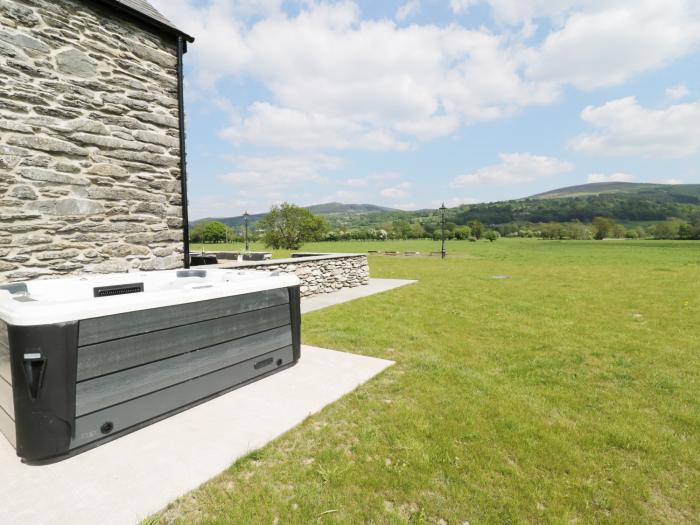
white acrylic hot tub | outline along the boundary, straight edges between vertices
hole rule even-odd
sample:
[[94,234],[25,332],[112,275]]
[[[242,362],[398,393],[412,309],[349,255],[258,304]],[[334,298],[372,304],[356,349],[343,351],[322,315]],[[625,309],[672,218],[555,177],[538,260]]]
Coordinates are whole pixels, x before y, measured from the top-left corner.
[[25,461],[37,463],[59,459],[109,440],[205,400],[295,364],[300,356],[299,280],[294,275],[219,269],[197,269],[92,276],[24,282],[0,285],[0,430],[11,442]]

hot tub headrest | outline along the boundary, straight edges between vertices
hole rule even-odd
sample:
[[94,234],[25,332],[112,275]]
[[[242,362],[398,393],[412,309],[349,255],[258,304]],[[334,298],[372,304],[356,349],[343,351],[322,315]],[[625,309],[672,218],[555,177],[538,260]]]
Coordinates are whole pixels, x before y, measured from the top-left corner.
[[0,290],[5,290],[14,295],[15,294],[23,293],[26,294],[28,293],[28,289],[26,283],[11,283],[9,284],[0,285]]
[[207,270],[181,270],[176,273],[177,278],[186,278],[193,277],[202,278],[206,278],[207,274]]

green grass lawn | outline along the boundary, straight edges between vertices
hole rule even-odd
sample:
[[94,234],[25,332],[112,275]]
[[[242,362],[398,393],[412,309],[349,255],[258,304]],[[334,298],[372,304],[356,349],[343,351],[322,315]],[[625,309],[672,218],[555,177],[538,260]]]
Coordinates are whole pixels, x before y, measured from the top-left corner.
[[[396,365],[262,449],[237,462],[218,477],[168,506],[153,522],[196,523],[449,523],[699,523],[700,515],[700,243],[643,241],[565,242],[502,239],[494,243],[448,242],[449,259],[370,256],[372,277],[419,279],[417,284],[303,316],[303,343],[396,360]],[[335,243],[304,246],[307,251],[439,250],[439,243],[425,241],[375,243]]]

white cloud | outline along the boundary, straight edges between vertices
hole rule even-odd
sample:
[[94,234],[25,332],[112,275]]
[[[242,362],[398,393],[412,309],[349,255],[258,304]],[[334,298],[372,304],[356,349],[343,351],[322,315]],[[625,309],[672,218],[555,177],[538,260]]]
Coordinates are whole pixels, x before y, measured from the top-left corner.
[[469,197],[454,197],[449,199],[443,200],[435,200],[431,201],[431,208],[439,209],[442,205],[444,203],[446,207],[450,208],[455,207],[466,204],[476,204],[483,201],[478,199]]
[[509,46],[508,37],[482,29],[470,30],[455,24],[446,26],[418,25],[399,27],[390,20],[364,21],[356,4],[346,1],[334,3],[305,3],[295,16],[279,12],[279,2],[269,2],[264,16],[244,19],[237,14],[235,1],[214,0],[200,7],[184,0],[169,3],[157,2],[167,15],[198,38],[187,54],[194,88],[216,92],[219,80],[230,78],[240,82],[251,80],[263,86],[259,99],[242,108],[229,108],[232,124],[220,135],[238,144],[249,143],[309,150],[330,149],[405,150],[414,141],[429,140],[454,133],[462,124],[509,116],[527,105],[550,103],[560,95],[558,87],[548,82],[530,82],[518,73],[525,61],[520,49]]
[[339,158],[321,155],[303,157],[276,157],[272,156],[260,157],[243,157],[237,160],[237,169],[233,171],[220,176],[221,181],[235,186],[237,190],[243,194],[249,194],[262,191],[279,193],[285,189],[307,183],[324,184],[328,180],[323,176],[322,171],[338,169],[344,163]]
[[401,178],[401,174],[397,172],[390,171],[373,174],[365,177],[347,179],[343,184],[353,187],[366,187],[386,184],[390,181],[396,180]]
[[331,148],[340,150],[359,149],[374,151],[391,150],[407,150],[409,145],[396,139],[391,133],[375,128],[346,116],[331,116],[327,114],[308,111],[303,111],[276,106],[263,102],[257,102],[250,106],[248,117],[235,119],[233,125],[221,131],[220,136],[236,143],[247,142],[260,145],[281,146],[292,149],[316,149]]
[[407,197],[410,193],[409,191],[412,185],[408,182],[403,182],[393,186],[384,188],[380,192],[380,196],[391,199],[399,199]]
[[632,182],[636,179],[633,175],[619,172],[617,173],[613,173],[608,175],[604,174],[590,174],[587,179],[588,183],[616,182]]
[[339,190],[329,195],[321,197],[318,203],[327,202],[357,203],[364,198],[363,194],[358,192],[352,191],[343,190]]
[[478,199],[469,197],[457,197],[449,199],[444,203],[449,207],[453,207],[465,204],[476,204],[482,201]]
[[676,178],[670,178],[668,179],[660,180],[654,182],[661,184],[677,185],[684,184],[684,181],[680,179]]
[[189,219],[194,220],[205,218],[222,217],[234,215],[233,210],[245,210],[247,203],[234,198],[228,198],[221,196],[194,196],[189,199]]
[[420,10],[420,0],[409,0],[398,8],[396,12],[395,17],[398,21],[403,21],[410,17],[416,15]]
[[550,17],[559,20],[566,13],[574,8],[597,7],[603,2],[594,0],[488,0],[494,18],[502,23],[511,24],[527,23],[533,19],[543,17]]
[[[700,3],[689,0],[486,0],[497,23],[521,26],[515,34],[510,26],[470,29],[455,23],[447,25],[413,24],[404,28],[389,20],[363,20],[357,3],[347,0],[328,2],[297,0],[294,15],[281,9],[282,0],[209,0],[206,4],[192,0],[154,0],[155,5],[174,21],[197,37],[187,56],[194,88],[218,93],[222,78],[241,83],[251,81],[260,86],[258,99],[244,107],[230,108],[232,123],[221,135],[237,144],[247,143],[316,151],[324,149],[407,150],[417,141],[431,140],[455,133],[462,125],[511,116],[527,106],[556,102],[566,84],[588,89],[620,83],[638,73],[660,67],[696,49],[700,40]],[[547,18],[545,38],[539,43],[527,43],[541,17]],[[399,18],[413,14],[419,6],[419,0],[407,0],[396,13]],[[462,13],[480,0],[450,0],[453,12]]]
[[472,6],[478,4],[481,0],[450,0],[450,7],[454,14],[460,14],[466,12]]
[[387,204],[392,207],[404,209],[416,209],[416,204],[396,204],[396,200],[410,197],[412,182],[402,180],[402,174],[394,171],[379,172],[367,176],[337,181],[332,178],[332,171],[345,167],[342,158],[324,155],[299,155],[294,156],[229,156],[225,158],[236,164],[236,169],[218,177],[226,186],[231,188],[231,197],[221,196],[192,197],[190,206],[193,218],[208,216],[234,216],[244,211],[259,212],[268,210],[271,204],[278,204],[284,201],[292,202],[298,205],[306,205],[330,202]]
[[700,39],[700,3],[690,0],[618,0],[614,2],[550,2],[563,5],[574,4],[577,8],[568,13],[559,29],[552,31],[538,48],[532,50],[526,75],[533,80],[572,84],[580,89],[591,89],[623,83],[633,75],[661,67],[680,57],[697,50]]
[[368,182],[366,178],[352,178],[345,181],[344,180],[344,184],[351,187],[359,188],[363,188],[367,186]]
[[501,163],[484,167],[470,174],[459,176],[452,181],[451,187],[458,188],[474,184],[518,184],[530,182],[540,178],[563,174],[573,171],[575,167],[572,163],[551,157],[534,155],[527,153],[500,153]]
[[666,97],[672,100],[679,100],[687,97],[690,93],[688,87],[684,84],[680,84],[669,87],[665,91]]
[[570,147],[578,151],[609,155],[631,155],[649,158],[668,158],[688,156],[700,152],[700,101],[682,104],[672,105],[662,109],[651,109],[641,106],[635,97],[628,97],[607,102],[599,107],[587,106],[580,115],[582,119],[598,130],[594,133],[580,135],[570,142]]

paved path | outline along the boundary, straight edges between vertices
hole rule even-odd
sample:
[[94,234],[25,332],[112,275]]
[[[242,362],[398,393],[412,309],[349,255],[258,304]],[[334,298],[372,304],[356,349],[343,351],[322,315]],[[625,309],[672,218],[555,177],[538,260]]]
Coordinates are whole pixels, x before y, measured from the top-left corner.
[[301,299],[301,309],[302,313],[306,313],[327,307],[365,297],[390,290],[417,282],[414,280],[392,279],[370,279],[370,284],[365,286],[345,289],[330,293]]
[[[9,444],[0,435],[0,525],[50,524],[91,525],[134,524],[165,507],[168,503],[224,471],[238,458],[263,446],[300,423],[308,416],[337,400],[391,365],[390,361],[302,345],[302,358],[296,366],[220,397],[77,456],[52,465],[33,468],[22,464]],[[308,312],[393,289],[414,282],[405,280],[371,279],[370,285],[301,300],[302,312]]]
[[0,439],[0,522],[4,525],[51,524],[90,525],[133,524],[164,507],[170,502],[222,472],[238,458],[261,447],[300,423],[308,416],[343,396],[391,365],[390,361],[312,347],[302,346],[302,359],[296,366],[220,397],[82,454],[53,465],[33,467],[22,464],[7,441]]

